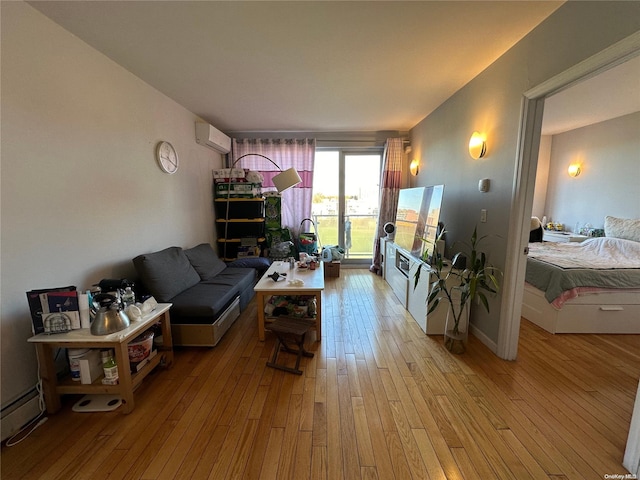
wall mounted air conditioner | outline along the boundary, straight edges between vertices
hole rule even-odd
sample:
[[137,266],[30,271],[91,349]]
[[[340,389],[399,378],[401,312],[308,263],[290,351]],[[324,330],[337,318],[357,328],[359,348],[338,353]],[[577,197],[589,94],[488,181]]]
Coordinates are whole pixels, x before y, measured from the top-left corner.
[[202,145],[213,149],[223,154],[229,153],[231,149],[231,138],[207,123],[200,122],[196,122],[196,142]]

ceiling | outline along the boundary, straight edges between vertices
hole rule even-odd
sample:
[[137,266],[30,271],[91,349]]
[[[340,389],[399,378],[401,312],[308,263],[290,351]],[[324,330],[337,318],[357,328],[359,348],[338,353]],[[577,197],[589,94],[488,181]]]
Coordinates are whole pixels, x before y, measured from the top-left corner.
[[640,55],[588,79],[579,82],[569,88],[545,99],[542,131],[542,135],[551,135],[560,133],[625,115],[640,111]]
[[409,130],[503,54],[563,3],[538,1],[353,1],[255,1],[28,1],[30,5],[173,100],[225,132],[256,131],[360,132],[366,131]]

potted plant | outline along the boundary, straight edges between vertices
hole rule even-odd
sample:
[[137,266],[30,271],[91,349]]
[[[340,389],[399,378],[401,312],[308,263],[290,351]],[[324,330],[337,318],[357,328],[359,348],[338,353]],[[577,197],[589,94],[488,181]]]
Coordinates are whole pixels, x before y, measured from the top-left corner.
[[[471,301],[478,298],[489,313],[489,305],[486,294],[495,294],[499,291],[498,269],[487,264],[486,254],[478,250],[478,246],[485,236],[479,238],[475,227],[469,243],[462,243],[466,248],[454,255],[451,261],[451,265],[459,265],[462,256],[465,260],[463,268],[454,268],[439,255],[433,255],[431,263],[431,273],[435,279],[430,285],[430,290],[427,299],[428,310],[427,315],[435,310],[441,301],[445,301],[448,305],[447,319],[444,335],[444,346],[453,353],[465,353],[468,336],[469,308]],[[418,283],[421,269],[417,269],[414,279],[414,289]],[[443,231],[438,239],[442,237]]]

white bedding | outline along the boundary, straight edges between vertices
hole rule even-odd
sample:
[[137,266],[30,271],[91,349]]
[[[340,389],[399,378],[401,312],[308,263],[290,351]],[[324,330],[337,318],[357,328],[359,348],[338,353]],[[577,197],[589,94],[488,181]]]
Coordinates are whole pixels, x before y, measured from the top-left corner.
[[617,269],[640,268],[640,242],[615,238],[602,237],[588,239],[581,243],[574,242],[560,243],[547,242],[539,243],[530,243],[529,248],[529,257],[565,268]]

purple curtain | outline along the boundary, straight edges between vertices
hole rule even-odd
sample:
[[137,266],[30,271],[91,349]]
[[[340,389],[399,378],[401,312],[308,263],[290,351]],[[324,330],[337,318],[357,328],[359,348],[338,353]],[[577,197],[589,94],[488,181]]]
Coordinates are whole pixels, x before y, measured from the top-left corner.
[[400,138],[391,138],[386,141],[383,159],[383,165],[380,184],[380,204],[379,213],[377,221],[377,232],[374,240],[373,253],[373,262],[370,268],[371,271],[379,275],[381,274],[381,264],[380,237],[385,236],[384,225],[388,222],[395,222],[398,201],[399,191],[401,187],[402,175],[402,166],[404,159],[403,140]]
[[253,153],[263,155],[274,161],[278,167],[272,164],[267,160],[258,156],[249,156],[242,159],[235,167],[247,168],[259,172],[264,176],[263,191],[275,190],[271,178],[281,171],[292,167],[296,169],[302,179],[302,183],[282,193],[282,226],[290,228],[292,232],[297,234],[301,221],[305,218],[310,218],[311,214],[314,160],[316,143],[315,139],[232,139],[231,163],[243,155]]

